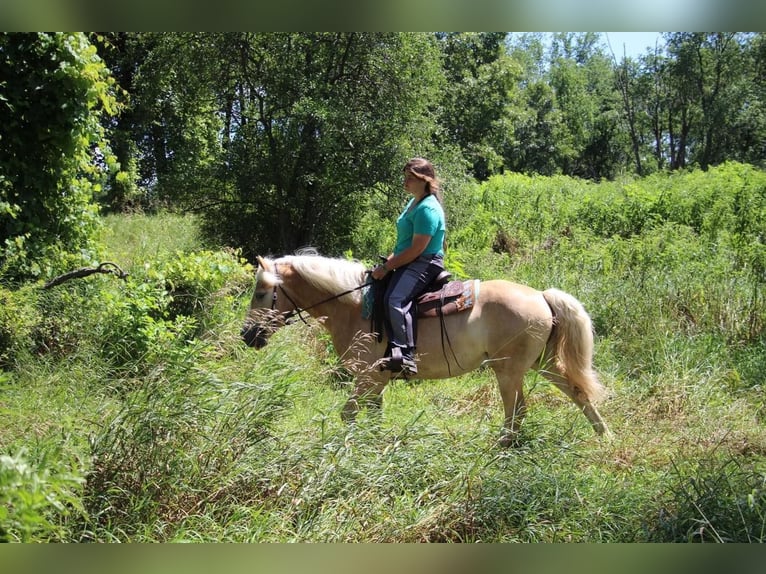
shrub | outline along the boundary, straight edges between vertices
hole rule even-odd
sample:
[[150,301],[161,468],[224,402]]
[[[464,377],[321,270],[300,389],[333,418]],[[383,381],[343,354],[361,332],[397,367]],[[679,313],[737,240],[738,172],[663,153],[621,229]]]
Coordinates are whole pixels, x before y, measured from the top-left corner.
[[183,315],[202,321],[208,316],[217,299],[238,294],[252,286],[253,268],[238,256],[240,252],[229,250],[219,251],[196,251],[189,253],[179,253],[161,260],[158,264],[148,270],[147,275],[159,284],[163,283],[170,297],[168,312],[170,320]]
[[102,290],[94,295],[99,301],[94,307],[93,340],[100,351],[114,366],[130,366],[144,370],[182,351],[189,340],[200,334],[201,329],[215,320],[214,309],[220,303],[231,306],[242,291],[251,287],[253,269],[232,251],[198,251],[187,254],[181,253],[159,257],[153,262],[134,269],[124,282],[102,283]]
[[19,289],[13,290],[0,286],[0,368],[11,366],[18,357],[20,353],[31,348],[32,333],[35,326],[40,320],[40,315],[35,306],[35,290],[31,287],[23,287]]
[[105,357],[115,366],[120,366],[142,362],[144,369],[170,351],[189,336],[194,326],[187,321],[175,321],[168,319],[167,309],[170,299],[164,288],[152,282],[147,281],[145,276],[135,274],[130,276],[124,284],[114,289],[107,289],[102,295],[102,309],[96,318],[94,328],[96,341]]
[[57,469],[54,461],[45,460],[37,467],[30,463],[24,451],[13,454],[0,455],[0,542],[66,541],[68,534],[62,525],[62,518],[73,512],[78,513],[82,512],[79,495],[82,479],[69,471]]

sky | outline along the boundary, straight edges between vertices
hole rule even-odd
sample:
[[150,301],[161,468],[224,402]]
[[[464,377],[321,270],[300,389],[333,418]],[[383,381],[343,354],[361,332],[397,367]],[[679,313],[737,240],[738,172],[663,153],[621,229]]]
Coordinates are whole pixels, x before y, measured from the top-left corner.
[[648,48],[654,49],[656,40],[659,40],[659,46],[661,47],[663,42],[659,32],[603,32],[603,38],[605,43],[608,41],[612,51],[617,59],[620,60],[626,55],[634,59],[646,52]]

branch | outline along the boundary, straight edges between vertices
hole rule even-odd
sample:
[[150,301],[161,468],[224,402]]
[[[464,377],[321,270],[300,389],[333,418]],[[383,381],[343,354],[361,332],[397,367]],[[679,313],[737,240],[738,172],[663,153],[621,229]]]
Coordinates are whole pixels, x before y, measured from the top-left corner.
[[[111,262],[104,262],[96,267],[85,267],[68,272],[53,279],[44,285],[42,289],[48,289],[61,284],[71,279],[89,276],[96,273],[114,274],[119,278],[124,280],[129,274],[125,272],[116,264]],[[109,269],[107,266],[114,267]]]

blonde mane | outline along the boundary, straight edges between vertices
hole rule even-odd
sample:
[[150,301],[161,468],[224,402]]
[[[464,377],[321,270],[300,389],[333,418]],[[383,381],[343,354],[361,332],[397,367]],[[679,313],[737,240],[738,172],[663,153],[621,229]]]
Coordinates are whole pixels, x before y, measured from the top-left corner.
[[[337,258],[330,258],[317,255],[288,255],[273,261],[278,265],[288,265],[306,281],[315,288],[330,295],[338,294],[348,290],[354,289],[365,283],[366,279],[364,274],[365,268],[361,262]],[[339,298],[339,300],[357,304],[361,304],[361,290],[357,289]]]

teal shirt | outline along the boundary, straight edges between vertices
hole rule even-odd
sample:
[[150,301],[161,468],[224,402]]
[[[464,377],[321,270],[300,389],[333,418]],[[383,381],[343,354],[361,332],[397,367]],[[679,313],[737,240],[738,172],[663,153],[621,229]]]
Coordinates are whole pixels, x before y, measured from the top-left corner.
[[415,198],[411,198],[397,220],[396,224],[397,232],[397,239],[393,254],[397,255],[412,245],[413,235],[430,235],[431,239],[423,253],[425,255],[435,254],[444,255],[443,246],[446,228],[444,212],[441,205],[435,196],[429,195],[418,204],[414,206]]

